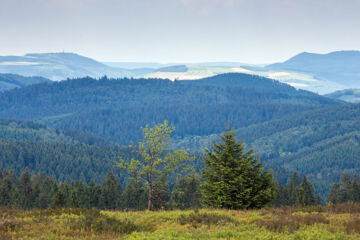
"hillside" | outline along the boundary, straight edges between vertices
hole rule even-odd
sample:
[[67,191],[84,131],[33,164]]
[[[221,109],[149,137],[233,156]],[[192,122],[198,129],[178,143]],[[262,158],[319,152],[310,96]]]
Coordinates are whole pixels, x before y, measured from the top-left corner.
[[84,77],[88,76],[98,78],[106,75],[110,77],[117,77],[132,76],[133,74],[129,70],[118,68],[113,68],[89,58],[72,53],[46,53],[42,54],[28,54],[24,56],[0,56],[0,73],[11,73],[26,76],[41,76],[53,80],[63,80],[69,78]]
[[[239,139],[244,139],[249,148],[255,148],[256,152],[266,164],[266,166],[276,169],[275,176],[280,180],[286,180],[290,172],[297,171],[301,174],[306,174],[315,184],[317,191],[326,196],[332,183],[337,181],[343,172],[345,171],[351,174],[360,171],[360,124],[358,120],[360,117],[359,104],[355,105],[336,106],[323,108],[287,116],[283,118],[246,127],[237,129]],[[217,134],[204,137],[196,136],[188,137],[173,144],[177,147],[183,146],[190,149],[194,152],[198,151],[208,146],[217,139]]]
[[339,51],[326,54],[322,54],[308,53],[306,52],[299,54],[292,58],[282,63],[279,63],[268,65],[267,68],[271,69],[296,71],[314,74],[316,78],[329,80],[342,85],[347,88],[352,87],[360,87],[360,51]]
[[78,143],[90,145],[95,145],[100,146],[109,145],[113,144],[107,140],[89,133],[85,133],[80,131],[71,129],[61,130],[56,129],[48,127],[42,124],[36,123],[32,121],[8,120],[4,120],[0,119],[0,140],[7,141],[27,141],[36,142],[59,143]]
[[[304,111],[327,105],[338,105],[343,103],[308,92],[298,90],[289,86],[270,79],[243,74],[224,74],[218,76],[197,81],[175,81],[152,79],[111,79],[103,78],[99,80],[87,78],[51,83],[40,84],[17,89],[0,94],[0,118],[7,118],[37,120],[57,128],[72,128],[94,133],[100,136],[108,138],[123,144],[128,144],[132,141],[136,142],[141,133],[140,127],[149,124],[155,124],[168,119],[177,129],[176,136],[197,135],[207,135],[220,132],[230,123],[237,128],[282,117],[288,114]],[[228,87],[231,81],[232,88]]]
[[325,96],[331,98],[340,100],[353,103],[360,103],[360,89],[344,89],[346,90],[335,91],[335,92],[324,95]]
[[51,81],[47,79],[42,77],[26,77],[14,74],[1,74],[0,72],[0,92],[8,90],[15,88],[21,87],[34,84],[46,82],[47,82]]

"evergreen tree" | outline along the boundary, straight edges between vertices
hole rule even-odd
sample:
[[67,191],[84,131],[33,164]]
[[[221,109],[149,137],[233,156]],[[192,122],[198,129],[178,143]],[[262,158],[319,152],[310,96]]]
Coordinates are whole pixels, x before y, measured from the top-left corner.
[[277,185],[276,189],[277,189],[276,197],[273,203],[276,207],[284,206],[288,205],[288,195],[286,189],[281,183],[282,182],[278,182]]
[[351,180],[349,175],[345,173],[341,176],[340,182],[333,185],[331,190],[328,196],[327,201],[328,204],[337,204],[347,202],[359,202],[360,200],[360,185],[357,174],[354,175],[352,180]]
[[2,180],[1,182],[0,189],[0,206],[9,206],[11,205],[12,195],[14,188],[13,184],[9,176],[5,176]]
[[300,180],[299,176],[297,172],[294,172],[289,183],[286,187],[287,196],[286,199],[286,204],[284,205],[291,206],[295,205],[299,196],[298,195],[298,188],[300,185]]
[[306,206],[315,205],[316,203],[316,198],[314,195],[314,190],[312,184],[307,180],[306,176],[303,176],[303,178],[302,183],[298,189],[298,198],[296,204],[302,206]]
[[238,209],[260,208],[268,204],[274,199],[275,193],[275,187],[272,174],[268,171],[264,171],[262,163],[259,163],[259,159],[253,156],[254,150],[246,151],[242,140],[238,142],[235,138],[235,131],[228,131],[220,136],[222,142],[215,143],[212,147],[212,152],[206,149],[206,155],[204,159],[206,167],[202,172],[202,176],[206,181],[201,185],[203,197],[203,205],[208,206],[221,208]]
[[28,169],[26,169],[23,173],[20,178],[19,184],[18,199],[18,203],[21,208],[25,209],[29,209],[31,208],[33,203],[32,192],[31,180],[30,175]]
[[119,183],[116,181],[115,177],[112,172],[109,172],[109,173],[104,181],[102,190],[101,195],[101,197],[102,207],[106,209],[113,209],[117,208],[120,204],[121,191],[121,187]]
[[66,196],[62,190],[60,188],[56,193],[53,199],[52,207],[56,208],[60,207],[64,207],[66,204]]
[[200,200],[201,196],[200,189],[200,181],[198,177],[192,174],[193,175],[182,177],[178,180],[173,190],[172,195],[172,199],[175,208],[184,209],[192,208],[196,208],[200,207]]
[[141,181],[136,179],[132,179],[130,183],[127,186],[125,191],[122,196],[123,201],[123,208],[133,210],[142,210],[146,209],[147,205],[147,193],[145,188]]
[[167,209],[167,203],[169,202],[170,198],[170,193],[169,186],[164,175],[162,175],[154,185],[153,194],[153,198],[152,202],[153,210]]

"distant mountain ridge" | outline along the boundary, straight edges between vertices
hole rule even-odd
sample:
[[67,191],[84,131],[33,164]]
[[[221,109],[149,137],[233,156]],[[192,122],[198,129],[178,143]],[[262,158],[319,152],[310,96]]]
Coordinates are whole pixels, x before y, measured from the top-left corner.
[[94,60],[74,53],[63,53],[37,53],[27,54],[24,56],[0,56],[0,73],[8,73],[19,74],[25,76],[41,76],[53,80],[64,80],[68,78],[86,77],[87,76],[98,78],[106,75],[110,77],[118,77],[131,76],[134,74],[129,70],[110,67]]
[[360,89],[344,89],[346,90],[342,90],[336,91],[332,93],[326,94],[325,96],[330,98],[337,99],[348,102],[355,103],[360,103]]
[[288,70],[304,72],[313,74],[317,77],[321,79],[327,79],[346,86],[351,87],[360,87],[360,51],[350,50],[352,51],[338,51],[325,54],[320,54],[304,52],[299,54],[284,62],[267,65],[268,70],[269,69]]

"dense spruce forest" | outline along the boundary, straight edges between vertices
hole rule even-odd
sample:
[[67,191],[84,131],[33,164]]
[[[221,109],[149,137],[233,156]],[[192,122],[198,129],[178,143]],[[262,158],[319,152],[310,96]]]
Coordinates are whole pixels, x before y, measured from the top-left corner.
[[[315,192],[325,199],[333,183],[337,181],[344,171],[351,174],[359,170],[359,122],[358,106],[327,98],[307,91],[299,90],[271,79],[243,74],[224,74],[213,77],[189,81],[172,81],[157,79],[109,79],[105,77],[98,80],[89,78],[76,79],[59,82],[43,83],[11,90],[0,94],[0,117],[4,119],[18,119],[0,121],[1,168],[11,170],[19,175],[26,167],[32,173],[44,172],[59,181],[67,181],[80,180],[87,183],[95,177],[96,184],[103,181],[107,173],[114,168],[114,161],[120,155],[128,159],[134,154],[127,145],[138,142],[141,137],[141,128],[147,124],[152,126],[167,119],[176,128],[171,145],[174,149],[184,147],[197,156],[194,166],[197,171],[203,167],[201,156],[203,149],[208,147],[227,126],[237,130],[239,139],[244,139],[248,148],[254,147],[261,160],[265,162],[265,168],[273,168],[275,178],[283,184],[287,184],[293,171],[307,175],[315,187]],[[119,170],[114,170],[116,178],[125,181]]]
[[[176,135],[180,136],[191,135],[207,135],[223,131],[228,123],[235,128],[279,118],[288,114],[304,111],[325,105],[338,105],[342,103],[308,92],[299,90],[273,80],[244,74],[224,74],[216,77],[197,81],[177,81],[173,82],[159,79],[124,79],[112,80],[105,78],[99,80],[87,78],[51,83],[40,84],[6,92],[0,95],[0,118],[9,118],[38,120],[48,125],[58,128],[73,128],[93,133],[100,136],[108,138],[121,144],[127,144],[131,141],[137,142],[141,133],[140,127],[149,124],[154,124],[167,120],[177,128]],[[208,80],[210,84],[205,84]]]

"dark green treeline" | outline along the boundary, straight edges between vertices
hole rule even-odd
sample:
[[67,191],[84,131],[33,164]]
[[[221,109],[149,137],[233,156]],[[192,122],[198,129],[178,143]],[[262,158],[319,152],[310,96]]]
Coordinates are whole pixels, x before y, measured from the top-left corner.
[[[10,171],[0,171],[0,206],[5,206],[13,208],[29,209],[36,208],[42,209],[53,207],[95,208],[102,209],[131,210],[142,210],[147,208],[147,192],[142,182],[133,179],[124,190],[111,171],[106,177],[102,184],[95,184],[93,180],[87,184],[77,181],[70,183],[58,183],[54,178],[41,174],[31,175],[28,170],[24,171],[19,177]],[[200,197],[199,190],[199,179],[195,176],[187,176],[177,180],[171,192],[168,184],[165,179],[161,179],[155,184],[154,195],[154,209],[182,209],[199,207],[199,201]]]

